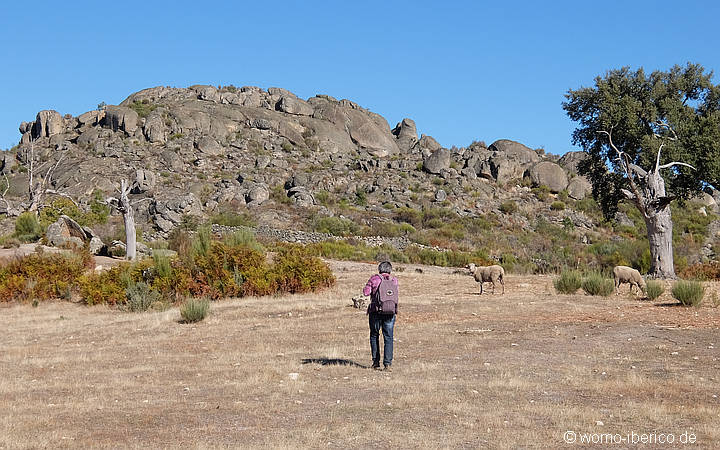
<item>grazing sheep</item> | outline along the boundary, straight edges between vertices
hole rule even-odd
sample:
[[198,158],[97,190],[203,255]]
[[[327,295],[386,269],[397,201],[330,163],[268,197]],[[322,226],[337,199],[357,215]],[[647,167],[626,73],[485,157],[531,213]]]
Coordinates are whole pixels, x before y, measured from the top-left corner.
[[643,293],[646,291],[646,284],[638,270],[625,266],[615,266],[613,270],[616,295],[619,295],[619,286],[623,283],[630,283],[630,292],[633,293],[633,286],[637,286]]
[[480,283],[480,293],[482,296],[483,290],[483,282],[493,282],[493,295],[496,283],[499,281],[503,288],[503,295],[505,290],[504,281],[504,270],[500,265],[484,266],[477,266],[472,263],[465,267],[473,274],[476,281]]

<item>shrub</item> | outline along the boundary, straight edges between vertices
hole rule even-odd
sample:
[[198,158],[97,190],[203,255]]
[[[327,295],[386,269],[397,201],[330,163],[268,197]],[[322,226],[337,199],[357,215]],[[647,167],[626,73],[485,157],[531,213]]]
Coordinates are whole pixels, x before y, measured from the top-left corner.
[[313,291],[319,288],[332,286],[335,282],[335,278],[328,266],[319,259],[308,254],[303,247],[297,246],[288,246],[280,251],[276,257],[270,269],[270,278],[275,280],[279,292],[290,293],[301,293]]
[[565,208],[565,203],[561,201],[555,201],[550,205],[550,209],[556,211],[564,210]]
[[181,319],[182,323],[195,323],[203,320],[208,315],[210,307],[210,303],[208,299],[200,298],[188,298],[180,308]]
[[417,231],[413,226],[408,223],[401,223],[401,224],[390,222],[376,222],[371,225],[369,232],[372,235],[390,237],[407,236],[416,232]]
[[704,288],[701,282],[682,280],[675,283],[672,289],[672,296],[679,301],[685,306],[699,306],[702,301],[704,293]]
[[225,236],[224,241],[225,244],[231,247],[247,247],[264,253],[264,247],[257,241],[255,233],[247,230],[238,230],[233,233]]
[[648,280],[646,283],[646,291],[647,297],[651,300],[655,300],[664,293],[664,286],[659,282],[655,280]]
[[148,310],[152,304],[161,300],[161,295],[159,292],[152,289],[144,282],[133,282],[125,289],[126,301],[125,307],[128,311],[135,312],[143,312]]
[[360,229],[359,225],[348,219],[336,217],[322,217],[313,221],[312,227],[314,231],[330,234],[337,236],[349,236],[358,234]]
[[366,193],[363,189],[359,188],[357,188],[355,192],[355,204],[359,206],[366,206],[367,204],[367,197]]
[[15,221],[15,231],[13,236],[22,242],[34,242],[41,238],[44,233],[44,230],[39,221],[37,216],[30,212],[24,212],[17,217]]
[[91,305],[98,304],[121,305],[125,304],[127,300],[126,293],[126,288],[132,284],[138,282],[143,281],[143,274],[147,272],[153,265],[152,261],[148,260],[132,263],[122,263],[103,272],[86,274],[79,278],[78,283],[80,294],[86,304]]
[[137,100],[128,106],[137,113],[140,118],[145,118],[153,111],[157,108],[157,105],[152,103],[147,99],[143,99],[142,101]]
[[573,294],[581,287],[583,282],[582,277],[580,273],[574,270],[565,270],[561,272],[558,278],[555,279],[553,284],[555,288],[559,293],[566,294]]
[[499,206],[500,211],[506,214],[510,214],[515,213],[518,209],[517,205],[514,201],[510,200],[505,202],[504,202]]
[[314,197],[317,203],[323,206],[329,206],[333,204],[335,199],[331,198],[331,197],[330,193],[324,190],[320,190],[313,193]]
[[550,190],[548,186],[544,185],[539,186],[531,189],[531,192],[535,195],[537,199],[541,201],[545,201],[549,199]]
[[13,260],[6,265],[0,268],[0,301],[19,300],[45,300],[57,298],[67,298],[71,289],[76,285],[78,279],[86,269],[92,267],[92,257],[86,252],[64,253],[35,253]]
[[614,284],[613,280],[606,278],[599,272],[591,272],[586,275],[582,282],[582,289],[589,295],[609,296],[614,290]]
[[720,279],[720,262],[716,261],[710,261],[706,263],[701,263],[686,267],[684,270],[679,270],[677,274],[683,278],[699,280],[716,280]]
[[211,223],[225,226],[234,227],[244,226],[249,227],[254,227],[257,225],[257,221],[247,212],[240,213],[228,212],[221,212],[211,218]]

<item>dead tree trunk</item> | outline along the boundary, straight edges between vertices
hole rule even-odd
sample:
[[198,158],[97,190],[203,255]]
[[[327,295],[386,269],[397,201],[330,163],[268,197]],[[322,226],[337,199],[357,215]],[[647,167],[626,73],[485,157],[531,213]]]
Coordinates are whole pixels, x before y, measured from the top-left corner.
[[647,186],[648,196],[644,201],[646,208],[642,210],[647,229],[651,258],[649,275],[654,278],[669,279],[677,278],[674,269],[673,242],[673,225],[671,215],[670,202],[673,198],[665,196],[665,184],[659,172],[652,171],[647,178]]
[[136,233],[133,209],[128,197],[130,190],[127,180],[123,179],[121,181],[121,193],[119,203],[119,210],[123,216],[126,239],[126,259],[131,260],[136,259]]
[[130,191],[130,187],[126,179],[121,179],[120,198],[118,199],[112,197],[107,199],[107,203],[117,209],[123,216],[124,225],[126,237],[126,259],[131,260],[136,259],[136,250],[137,246],[136,239],[136,232],[133,208],[128,196]]
[[673,226],[672,222],[670,204],[675,197],[666,195],[665,182],[660,174],[660,170],[679,165],[695,168],[685,163],[676,162],[660,165],[661,152],[664,144],[659,145],[655,167],[649,172],[632,163],[627,154],[619,150],[613,143],[611,131],[600,131],[608,136],[610,146],[618,155],[617,161],[629,182],[630,190],[622,189],[623,194],[636,206],[643,216],[647,229],[651,259],[651,265],[648,275],[654,278],[675,279],[673,252],[672,231]]

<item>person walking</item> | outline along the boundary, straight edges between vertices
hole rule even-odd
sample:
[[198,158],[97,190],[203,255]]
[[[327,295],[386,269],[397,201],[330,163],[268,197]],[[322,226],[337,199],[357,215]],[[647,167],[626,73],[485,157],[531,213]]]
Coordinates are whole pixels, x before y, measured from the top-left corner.
[[383,361],[384,370],[392,371],[394,327],[397,313],[399,284],[397,278],[391,275],[392,267],[390,261],[383,261],[378,266],[378,273],[371,276],[363,289],[363,295],[372,297],[366,313],[369,315],[370,343],[373,369],[380,370],[380,358],[379,335],[382,330],[384,344]]

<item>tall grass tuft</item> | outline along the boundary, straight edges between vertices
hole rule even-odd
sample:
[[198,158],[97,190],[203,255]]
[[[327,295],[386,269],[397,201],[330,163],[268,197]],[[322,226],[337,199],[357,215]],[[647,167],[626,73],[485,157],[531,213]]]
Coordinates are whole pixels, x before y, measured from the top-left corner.
[[143,312],[148,310],[153,303],[160,301],[161,295],[158,291],[151,289],[145,282],[131,282],[125,290],[126,298],[127,302],[125,307],[128,311],[135,312]]
[[682,280],[675,283],[672,289],[672,296],[679,301],[685,306],[699,306],[702,302],[704,292],[704,288],[701,282]]
[[665,289],[662,283],[655,280],[648,280],[646,284],[646,291],[647,297],[651,300],[656,300],[659,296],[663,294]]
[[584,278],[582,282],[582,289],[589,295],[609,296],[614,290],[614,284],[613,280],[606,278],[599,272],[589,272]]
[[210,307],[210,303],[208,299],[202,298],[188,298],[180,308],[181,319],[183,323],[195,323],[203,320],[208,315]]
[[231,247],[248,247],[255,250],[263,252],[265,251],[264,247],[257,241],[255,233],[245,230],[240,229],[228,235],[224,239],[224,243]]
[[212,235],[210,226],[202,226],[197,229],[196,235],[192,241],[192,249],[195,256],[206,256],[209,252],[211,245],[211,241]]
[[582,278],[581,274],[577,271],[573,270],[565,270],[560,273],[559,277],[554,280],[554,286],[557,292],[563,294],[574,294],[582,285]]
[[164,253],[159,251],[155,251],[152,256],[153,258],[155,273],[156,276],[162,278],[169,278],[172,274],[172,270],[170,260],[168,256]]

